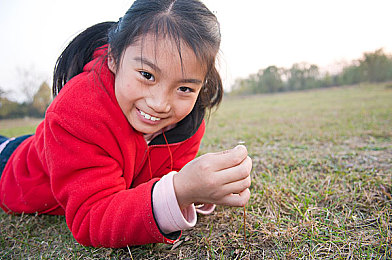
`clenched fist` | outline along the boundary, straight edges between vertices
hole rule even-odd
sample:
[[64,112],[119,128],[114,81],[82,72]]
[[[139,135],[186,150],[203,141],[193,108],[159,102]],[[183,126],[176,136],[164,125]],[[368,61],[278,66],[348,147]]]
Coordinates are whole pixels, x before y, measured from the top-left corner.
[[244,206],[248,201],[250,197],[250,193],[249,189],[251,182],[250,174],[252,167],[252,162],[248,154],[246,147],[241,144],[232,149],[216,153],[209,153],[201,156],[193,160],[183,167],[178,174],[174,175],[174,187],[179,205],[181,209],[186,207],[193,203],[208,203],[232,206]]

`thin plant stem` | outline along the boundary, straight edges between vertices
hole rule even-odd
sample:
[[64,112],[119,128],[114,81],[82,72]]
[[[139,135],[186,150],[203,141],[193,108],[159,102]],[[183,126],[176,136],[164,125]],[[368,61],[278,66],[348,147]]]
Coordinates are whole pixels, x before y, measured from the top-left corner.
[[243,208],[243,223],[244,221],[243,226],[244,236],[244,240],[245,244],[247,242],[246,231],[246,209],[244,205]]

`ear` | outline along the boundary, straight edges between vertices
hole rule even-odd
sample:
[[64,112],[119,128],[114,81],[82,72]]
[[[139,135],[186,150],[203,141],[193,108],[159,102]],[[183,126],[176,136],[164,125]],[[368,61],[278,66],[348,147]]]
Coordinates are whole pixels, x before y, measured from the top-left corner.
[[115,74],[116,72],[116,66],[115,61],[111,53],[111,50],[109,46],[108,51],[108,67],[111,72]]

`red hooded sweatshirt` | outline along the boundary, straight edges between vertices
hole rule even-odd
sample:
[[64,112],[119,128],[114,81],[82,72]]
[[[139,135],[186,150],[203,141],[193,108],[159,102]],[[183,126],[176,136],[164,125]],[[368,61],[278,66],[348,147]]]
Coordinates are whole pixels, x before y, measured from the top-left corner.
[[25,140],[13,153],[6,165],[0,181],[0,206],[7,213],[65,214],[67,224],[76,240],[83,245],[110,247],[118,247],[159,242],[172,243],[179,238],[180,232],[164,235],[159,229],[154,218],[152,203],[152,190],[155,183],[164,175],[172,170],[179,171],[182,167],[196,156],[205,128],[203,119],[204,113],[195,109],[172,129],[165,133],[168,145],[162,135],[157,136],[147,145],[142,133],[135,131],[128,122],[117,102],[114,91],[114,76],[108,68],[106,58],[107,48],[102,48],[95,51],[93,60],[84,66],[84,72],[71,79],[64,87],[48,109],[44,121],[37,127],[36,134]]

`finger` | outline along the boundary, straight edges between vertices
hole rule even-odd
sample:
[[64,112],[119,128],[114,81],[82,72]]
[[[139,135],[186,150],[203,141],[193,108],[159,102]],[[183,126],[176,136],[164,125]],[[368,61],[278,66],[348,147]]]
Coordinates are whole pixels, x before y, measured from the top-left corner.
[[248,189],[246,189],[244,190],[238,194],[230,194],[221,199],[218,203],[217,201],[216,204],[229,206],[240,207],[245,206],[249,200],[250,198],[250,190]]
[[235,148],[221,152],[213,153],[206,154],[200,157],[199,158],[202,163],[202,167],[206,170],[216,171],[232,167],[240,164],[246,158],[248,153],[246,147],[242,145],[237,145]]
[[251,178],[249,175],[247,178],[234,182],[229,183],[225,185],[221,188],[221,191],[223,195],[235,194],[239,194],[246,189],[247,189],[250,187],[251,183]]
[[240,164],[233,167],[224,169],[214,174],[214,178],[216,178],[216,183],[226,184],[239,181],[244,179],[248,177],[250,174],[252,167],[252,162],[251,158],[247,156]]
[[214,203],[221,200],[226,196],[230,195],[231,194],[239,194],[246,189],[250,187],[251,183],[251,179],[249,175],[248,177],[239,181],[221,185],[218,187],[209,189],[209,190],[208,194],[204,194]]

